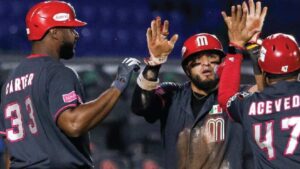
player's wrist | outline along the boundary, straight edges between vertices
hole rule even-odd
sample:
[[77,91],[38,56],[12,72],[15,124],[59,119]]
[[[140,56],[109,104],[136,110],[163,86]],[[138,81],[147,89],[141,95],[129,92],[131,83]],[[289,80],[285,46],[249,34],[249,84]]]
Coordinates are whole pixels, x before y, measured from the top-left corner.
[[247,45],[246,43],[246,48],[252,62],[253,67],[253,71],[255,75],[261,75],[262,73],[262,72],[258,64],[258,60],[260,48],[260,45],[256,43],[248,43]]
[[249,44],[254,44],[261,45],[262,43],[262,39],[260,38],[261,34],[261,31],[260,31],[255,34],[253,36],[246,45]]
[[149,51],[150,55],[148,58],[144,58],[144,62],[146,65],[153,66],[160,65],[166,62],[168,58],[168,54],[153,54],[151,51],[150,53]]
[[127,87],[127,82],[120,80],[116,79],[116,81],[115,79],[111,85],[111,87],[116,87],[114,88],[118,89],[122,94],[123,92]]
[[236,54],[240,54],[244,55],[245,51],[245,49],[242,45],[241,47],[240,44],[237,44],[233,42],[230,42],[228,48],[228,54],[234,54],[232,55]]
[[246,43],[245,41],[239,40],[230,40],[229,44],[230,46],[234,46],[238,48],[242,48],[240,49],[244,48],[244,47]]
[[156,81],[152,81],[148,80],[144,77],[143,73],[141,72],[138,77],[137,80],[137,82],[138,86],[144,90],[150,91],[156,89],[159,84],[159,80],[158,77]]
[[120,86],[116,80],[114,80],[111,85],[111,87],[113,87],[117,89],[122,93],[122,92],[124,89]]
[[130,73],[126,75],[123,75],[117,74],[116,79],[112,82],[111,87],[115,87],[122,93],[127,87],[128,86],[131,75]]
[[153,66],[149,65],[146,65],[146,67],[144,69],[142,73],[143,73],[143,77],[147,80],[152,81],[157,81],[161,65],[157,65]]

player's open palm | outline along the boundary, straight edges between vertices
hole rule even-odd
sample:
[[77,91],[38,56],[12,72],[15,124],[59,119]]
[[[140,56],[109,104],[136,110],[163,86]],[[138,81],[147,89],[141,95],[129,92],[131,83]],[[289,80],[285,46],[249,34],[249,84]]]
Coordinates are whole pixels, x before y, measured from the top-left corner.
[[161,21],[161,17],[157,17],[154,21],[153,19],[151,23],[151,28],[149,28],[148,27],[146,37],[147,35],[147,43],[150,56],[149,58],[145,59],[146,64],[154,65],[158,65],[164,63],[167,59],[168,56],[172,51],[177,40],[178,40],[178,36],[177,34],[173,35],[169,40],[167,37],[169,34],[169,23],[166,19],[162,25]]
[[263,25],[267,12],[267,7],[265,7],[262,9],[260,0],[259,2],[258,0],[255,4],[253,0],[249,0],[248,7],[247,5],[244,1],[243,6],[243,8],[246,8],[248,12],[247,15],[246,27],[248,27],[248,29],[254,29],[256,33],[255,34],[251,39],[250,41],[256,42],[260,33],[262,30]]
[[246,5],[243,5],[243,9],[241,5],[236,5],[238,6],[232,6],[231,9],[231,16],[227,16],[225,12],[223,11],[222,10],[222,15],[225,22],[227,26],[228,30],[228,35],[230,42],[242,47],[243,46],[248,42],[255,33],[256,30],[246,26],[246,25],[248,10],[245,6]]

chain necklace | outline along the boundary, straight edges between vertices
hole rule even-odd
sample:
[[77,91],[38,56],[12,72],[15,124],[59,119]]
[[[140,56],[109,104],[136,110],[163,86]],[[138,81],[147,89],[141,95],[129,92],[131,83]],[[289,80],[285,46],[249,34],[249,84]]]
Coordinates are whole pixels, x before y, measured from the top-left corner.
[[204,98],[205,97],[207,97],[205,95],[201,96],[198,96],[193,90],[192,92],[193,96],[198,100],[200,100]]

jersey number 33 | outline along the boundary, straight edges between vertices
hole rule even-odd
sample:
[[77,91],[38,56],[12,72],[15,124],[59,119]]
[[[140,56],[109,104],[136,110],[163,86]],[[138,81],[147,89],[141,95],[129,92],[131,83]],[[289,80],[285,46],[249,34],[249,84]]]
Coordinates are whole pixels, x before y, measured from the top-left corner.
[[11,142],[15,142],[23,140],[25,135],[25,131],[24,127],[28,127],[31,134],[37,134],[38,131],[34,115],[34,112],[32,102],[30,97],[25,98],[25,103],[26,111],[28,115],[29,119],[27,124],[24,124],[22,112],[21,114],[21,107],[19,103],[17,102],[12,102],[8,104],[5,108],[4,114],[6,120],[10,120],[11,124],[11,128],[7,128],[6,131],[6,135],[7,139]]

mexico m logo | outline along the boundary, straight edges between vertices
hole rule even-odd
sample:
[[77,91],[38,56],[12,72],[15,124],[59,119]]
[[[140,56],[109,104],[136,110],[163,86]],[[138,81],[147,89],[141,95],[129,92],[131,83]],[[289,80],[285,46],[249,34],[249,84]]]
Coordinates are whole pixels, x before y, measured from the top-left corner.
[[198,36],[196,40],[197,42],[197,46],[203,46],[208,45],[208,41],[206,36]]
[[225,138],[225,122],[223,118],[221,117],[217,117],[219,118],[211,118],[207,120],[206,125],[206,129],[209,134],[210,132],[210,142],[220,142],[224,140]]

